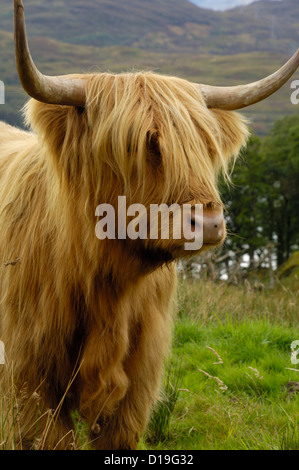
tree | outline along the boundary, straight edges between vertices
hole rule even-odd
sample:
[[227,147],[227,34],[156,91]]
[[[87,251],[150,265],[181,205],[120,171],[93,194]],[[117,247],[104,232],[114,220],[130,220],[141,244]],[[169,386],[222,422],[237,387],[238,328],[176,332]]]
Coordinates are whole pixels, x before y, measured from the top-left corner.
[[266,209],[266,218],[268,222],[264,227],[265,235],[276,243],[277,251],[277,261],[278,265],[282,264],[290,255],[292,251],[298,248],[299,240],[299,115],[292,115],[276,122],[271,132],[265,140],[263,145],[264,167],[263,181],[267,189],[265,205]]
[[233,186],[229,187],[222,185],[222,196],[227,212],[227,225],[229,233],[229,237],[226,244],[232,251],[242,251],[246,250],[249,257],[249,263],[251,270],[255,266],[255,253],[261,251],[263,247],[267,244],[267,239],[264,234],[263,227],[263,208],[265,196],[265,190],[261,177],[263,167],[262,144],[260,138],[253,135],[250,139],[246,148],[241,156],[237,161],[231,177]]
[[232,187],[227,188],[222,184],[222,197],[225,203],[227,211],[227,222],[230,235],[225,245],[233,251],[246,249],[249,260],[249,268],[254,269],[257,258],[264,258],[264,251],[272,242],[275,246],[276,256],[276,265],[281,265],[299,245],[299,115],[286,117],[276,122],[272,130],[263,142],[256,135],[251,137],[243,154],[236,163],[232,176]]

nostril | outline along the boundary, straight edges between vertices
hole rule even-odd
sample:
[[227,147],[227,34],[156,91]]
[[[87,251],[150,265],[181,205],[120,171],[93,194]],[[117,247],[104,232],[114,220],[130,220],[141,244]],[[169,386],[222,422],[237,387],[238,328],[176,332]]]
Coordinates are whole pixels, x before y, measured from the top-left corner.
[[223,238],[225,234],[225,227],[223,215],[221,212],[209,210],[204,211],[203,224],[203,235],[204,243],[209,244],[216,244],[220,243]]

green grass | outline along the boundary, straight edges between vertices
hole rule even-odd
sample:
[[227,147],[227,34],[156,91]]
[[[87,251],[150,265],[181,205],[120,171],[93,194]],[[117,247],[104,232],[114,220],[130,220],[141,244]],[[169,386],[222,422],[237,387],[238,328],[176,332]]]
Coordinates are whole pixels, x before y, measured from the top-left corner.
[[182,361],[183,378],[175,408],[170,420],[167,438],[161,440],[154,445],[144,436],[139,448],[148,449],[188,450],[197,449],[248,449],[252,450],[295,449],[299,450],[299,393],[288,394],[286,385],[291,381],[299,381],[299,371],[289,370],[298,367],[291,363],[291,342],[299,338],[298,317],[298,302],[293,298],[298,286],[276,288],[275,291],[253,291],[243,287],[234,287],[221,284],[182,281],[180,285],[179,306],[179,314],[175,329],[173,357]]

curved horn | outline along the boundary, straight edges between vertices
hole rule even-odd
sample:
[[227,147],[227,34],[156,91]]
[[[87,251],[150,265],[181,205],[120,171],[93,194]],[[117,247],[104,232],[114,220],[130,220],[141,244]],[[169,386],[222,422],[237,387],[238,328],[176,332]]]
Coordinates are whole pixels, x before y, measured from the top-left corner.
[[299,66],[299,48],[297,51],[287,63],[277,71],[271,75],[261,80],[245,85],[226,87],[222,87],[203,85],[198,85],[198,86],[204,97],[208,107],[227,110],[237,110],[251,105],[263,100],[281,88],[293,74]]
[[81,107],[85,106],[85,80],[73,77],[70,75],[52,77],[41,74],[35,65],[30,54],[26,36],[26,32],[24,10],[22,0],[14,0],[14,23],[15,45],[15,54],[18,73],[22,86],[29,95],[37,100],[45,103],[76,106]]

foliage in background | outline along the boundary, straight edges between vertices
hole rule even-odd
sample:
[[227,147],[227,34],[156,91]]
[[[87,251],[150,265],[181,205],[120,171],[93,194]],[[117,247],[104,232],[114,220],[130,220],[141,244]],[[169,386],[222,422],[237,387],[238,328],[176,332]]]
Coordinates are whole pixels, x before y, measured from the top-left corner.
[[280,278],[284,278],[291,275],[292,275],[292,277],[298,276],[296,277],[299,278],[299,251],[295,251],[285,263],[281,265],[278,271],[278,274]]
[[[292,253],[299,249],[299,115],[292,115],[276,121],[268,136],[263,140],[257,136],[253,135],[242,155],[237,161],[232,174],[232,187],[222,186],[222,196],[227,212],[227,223],[229,235],[221,252],[223,260],[222,265],[227,272],[246,255],[247,265],[243,264],[243,270],[240,266],[239,273],[243,274],[243,278],[257,270],[263,279],[286,261]],[[225,259],[223,252],[228,254]]]

